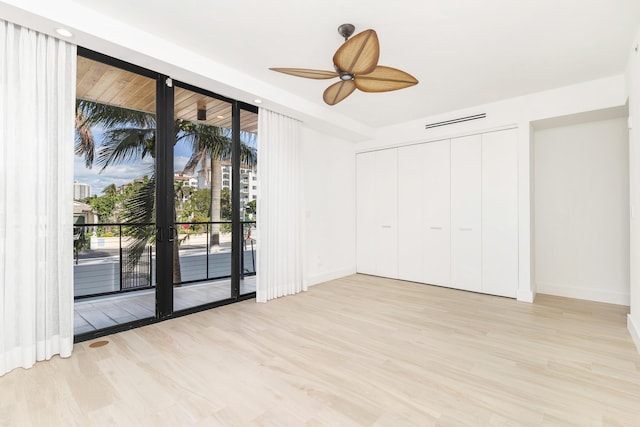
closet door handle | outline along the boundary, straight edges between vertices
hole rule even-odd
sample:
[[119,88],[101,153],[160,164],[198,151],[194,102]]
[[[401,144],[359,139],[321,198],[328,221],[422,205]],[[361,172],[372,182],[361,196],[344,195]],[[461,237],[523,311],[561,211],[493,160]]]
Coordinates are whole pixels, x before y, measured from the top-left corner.
[[441,230],[444,228],[442,227],[430,227],[431,230]]
[[459,228],[459,231],[473,231],[473,229],[471,228],[461,227],[463,228]]
[[389,229],[393,227],[390,225],[382,225],[381,228],[389,228]]

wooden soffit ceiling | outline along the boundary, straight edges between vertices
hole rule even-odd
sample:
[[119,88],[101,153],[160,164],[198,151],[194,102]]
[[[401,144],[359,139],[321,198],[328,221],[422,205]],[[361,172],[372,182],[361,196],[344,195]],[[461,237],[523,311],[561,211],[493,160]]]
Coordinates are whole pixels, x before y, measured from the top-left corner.
[[[76,94],[77,98],[155,114],[156,110],[156,80],[83,57],[77,56],[77,73]],[[231,119],[232,107],[230,103],[175,86],[174,95],[174,108],[175,118],[204,123],[218,127],[231,128]],[[241,131],[257,133],[258,115],[245,110],[241,110]],[[206,120],[198,120],[198,109],[206,110]]]

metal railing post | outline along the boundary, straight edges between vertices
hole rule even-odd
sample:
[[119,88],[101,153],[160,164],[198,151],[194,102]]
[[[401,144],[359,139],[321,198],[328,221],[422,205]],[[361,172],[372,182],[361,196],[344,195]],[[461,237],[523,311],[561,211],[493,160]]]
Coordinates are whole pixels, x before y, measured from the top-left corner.
[[119,290],[122,291],[123,287],[123,260],[122,239],[122,225],[119,225],[119,268],[120,272],[119,277]]
[[210,225],[208,221],[206,224],[206,256],[205,260],[206,266],[206,278],[209,279],[209,262],[210,242],[209,227]]

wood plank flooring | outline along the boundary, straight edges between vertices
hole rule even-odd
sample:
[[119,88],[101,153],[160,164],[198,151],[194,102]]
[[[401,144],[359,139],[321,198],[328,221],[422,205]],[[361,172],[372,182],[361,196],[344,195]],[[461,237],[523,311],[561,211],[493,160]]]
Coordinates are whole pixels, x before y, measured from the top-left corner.
[[109,345],[90,349],[91,341],[77,344],[70,359],[55,358],[27,370],[18,369],[0,378],[0,425],[156,426],[185,425],[224,426],[640,426],[640,357],[626,329],[627,307],[539,295],[533,305],[508,299],[361,275],[355,275],[312,287],[308,292],[261,304],[247,301],[109,336]]

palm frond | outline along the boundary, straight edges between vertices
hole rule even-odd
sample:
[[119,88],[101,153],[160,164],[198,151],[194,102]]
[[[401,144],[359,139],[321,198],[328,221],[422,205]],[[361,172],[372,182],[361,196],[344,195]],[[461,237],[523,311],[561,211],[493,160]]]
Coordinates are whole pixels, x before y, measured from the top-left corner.
[[183,170],[183,173],[187,175],[193,175],[197,166],[202,160],[206,156],[206,152],[203,148],[199,150],[194,150],[192,153]]
[[154,220],[155,194],[155,186],[156,180],[155,175],[152,174],[150,178],[138,186],[135,186],[132,194],[124,205],[122,216],[125,223],[152,223]]
[[241,164],[253,167],[257,166],[257,152],[256,148],[241,142],[240,151],[240,160]]
[[88,100],[78,99],[76,106],[77,111],[80,112],[85,119],[85,124],[88,126],[101,125],[106,128],[126,126],[135,126],[149,128],[156,128],[156,123],[155,114],[148,112],[139,111],[108,104],[104,104]]
[[[149,224],[154,222],[155,200],[155,176],[151,174],[151,178],[138,187],[135,187],[130,199],[124,205],[122,216],[125,223],[136,224]],[[126,272],[133,272],[138,264],[141,257],[148,243],[154,240],[155,234],[155,227],[152,225],[128,225],[126,229],[127,235],[131,237],[129,243],[125,249],[128,253],[124,267]]]
[[87,125],[85,118],[79,110],[77,110],[75,120],[76,131],[75,134],[75,154],[85,158],[85,165],[89,170],[93,164],[95,153],[95,144],[93,134],[89,125]]
[[103,170],[111,164],[115,164],[136,159],[143,159],[149,154],[155,157],[155,129],[128,127],[130,128],[118,128],[107,131],[104,135],[103,145],[100,148],[96,163],[101,166]]

